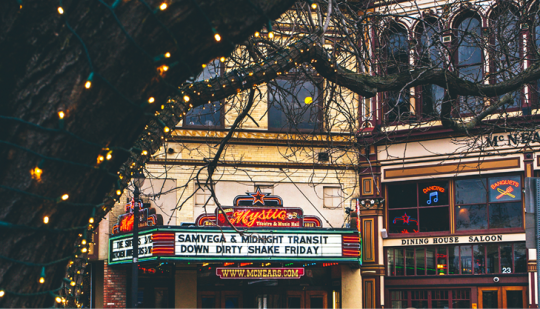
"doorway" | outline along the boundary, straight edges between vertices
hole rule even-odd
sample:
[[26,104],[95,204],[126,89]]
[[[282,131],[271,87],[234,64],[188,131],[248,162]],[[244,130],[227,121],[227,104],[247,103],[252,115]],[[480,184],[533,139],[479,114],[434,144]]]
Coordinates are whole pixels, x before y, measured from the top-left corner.
[[505,286],[501,287],[478,287],[478,308],[525,308],[526,302],[526,287],[520,286]]
[[286,302],[286,308],[327,308],[327,291],[287,291]]

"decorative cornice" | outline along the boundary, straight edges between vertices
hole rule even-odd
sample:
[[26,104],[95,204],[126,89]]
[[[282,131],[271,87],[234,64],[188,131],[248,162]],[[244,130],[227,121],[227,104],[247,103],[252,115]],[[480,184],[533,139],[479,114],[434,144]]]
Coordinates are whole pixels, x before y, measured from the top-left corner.
[[[236,161],[220,160],[217,166],[242,167],[255,167],[278,168],[312,169],[321,169],[344,170],[352,170],[357,166],[352,164],[348,165],[344,164],[315,163],[304,163],[282,162],[272,162],[250,161]],[[154,159],[147,163],[149,164],[166,165],[175,165],[198,166],[203,166],[208,164],[208,162],[204,160],[184,159]]]

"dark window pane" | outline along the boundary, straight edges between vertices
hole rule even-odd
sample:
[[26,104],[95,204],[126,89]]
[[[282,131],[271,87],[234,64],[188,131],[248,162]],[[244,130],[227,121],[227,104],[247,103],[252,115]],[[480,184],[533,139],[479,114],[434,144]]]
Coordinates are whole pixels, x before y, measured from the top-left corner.
[[487,247],[487,260],[486,264],[487,268],[487,273],[500,273],[499,268],[499,258],[498,245],[496,244],[488,244]]
[[388,188],[388,199],[389,197],[388,206],[390,208],[409,208],[417,206],[417,200],[416,189],[417,185],[413,183],[407,184],[396,184],[388,185],[387,190]]
[[225,308],[239,308],[239,304],[238,297],[226,297],[225,302]]
[[489,198],[491,202],[513,201],[517,201],[521,200],[521,176],[505,176],[503,177],[493,177],[489,178]]
[[449,231],[449,207],[438,207],[434,208],[419,208],[420,220],[420,231],[422,232],[445,231]]
[[406,275],[413,276],[411,275],[415,275],[415,267],[414,248],[406,248]]
[[389,210],[389,233],[418,233],[418,228],[417,209],[411,209],[409,210]]
[[221,107],[218,101],[213,103],[208,103],[201,106],[196,107],[187,112],[185,119],[185,125],[190,126],[221,126]]
[[449,274],[459,274],[459,246],[450,246],[448,247],[449,267]]
[[515,243],[514,246],[514,261],[515,273],[520,273],[527,272],[527,250],[525,244],[526,243]]
[[461,246],[461,266],[462,274],[472,274],[472,251],[471,246],[466,245],[468,246]]
[[321,297],[310,297],[310,308],[323,308],[323,298]]
[[452,308],[471,308],[470,301],[471,300],[453,300],[452,303]]
[[387,102],[388,110],[386,113],[390,122],[399,121],[403,121],[407,120],[409,115],[410,109],[410,94],[408,88],[400,92],[398,91],[391,91],[387,92]]
[[301,308],[301,301],[300,297],[288,297],[287,302],[287,308]]
[[394,32],[390,33],[388,39],[387,52],[388,62],[407,62],[409,57],[408,46],[408,40],[407,33],[402,29],[396,30]]
[[416,248],[416,275],[425,275],[425,248]]
[[459,76],[466,80],[473,82],[477,82],[482,80],[482,66],[478,65],[473,65],[475,66],[471,66],[463,67],[459,68]]
[[411,306],[414,308],[422,309],[427,308],[429,308],[428,303],[428,291],[424,290],[412,290],[411,293]]
[[424,115],[439,115],[441,111],[441,107],[444,97],[445,89],[439,86],[435,85],[423,85],[422,88],[422,105],[423,103],[422,111]]
[[206,296],[202,296],[201,299],[201,307],[204,308],[217,308],[215,301],[215,297]]
[[419,206],[430,206],[447,205],[449,204],[448,195],[448,181],[440,182],[421,183],[418,185],[419,197]]
[[512,245],[510,244],[505,244],[500,246],[501,260],[501,272],[504,273],[514,273],[514,271],[512,268]]
[[487,229],[487,205],[469,205],[467,206],[459,206],[455,208],[456,226],[456,230],[468,230]]
[[295,79],[278,79],[274,81],[278,87],[268,83],[269,91],[269,101],[268,124],[270,129],[316,129],[318,126],[318,104],[316,103],[318,95],[318,87],[312,82],[307,80]]
[[390,276],[394,276],[396,275],[394,269],[395,265],[394,254],[394,249],[392,248],[388,249],[387,250],[387,258],[388,262],[387,267],[387,274]]
[[501,306],[499,306],[498,299],[498,291],[481,291],[482,293],[482,302],[483,308],[501,308]]
[[447,274],[447,268],[448,270],[447,263],[447,248],[445,247],[438,247],[437,250],[437,274],[440,275]]
[[404,264],[403,249],[395,249],[395,253],[396,271],[396,275],[399,276],[404,275]]
[[506,290],[507,308],[524,308],[523,305],[523,291],[519,290]]
[[475,18],[469,17],[471,18],[465,18],[458,26],[458,36],[460,44],[458,51],[458,65],[464,65],[480,63],[482,60],[482,50],[480,46],[482,38],[481,37],[481,25],[479,20]]
[[474,273],[477,274],[483,274],[486,272],[485,267],[485,245],[474,245],[473,247],[474,261]]
[[463,204],[486,203],[487,201],[486,193],[487,191],[487,184],[485,179],[465,179],[461,180],[457,180],[455,183],[456,191],[456,204]]
[[426,248],[427,266],[427,275],[435,275],[437,272],[437,257],[436,248],[434,247],[428,247]]
[[521,201],[516,203],[504,203],[490,204],[489,209],[489,214],[490,228],[519,228],[523,227],[523,210]]

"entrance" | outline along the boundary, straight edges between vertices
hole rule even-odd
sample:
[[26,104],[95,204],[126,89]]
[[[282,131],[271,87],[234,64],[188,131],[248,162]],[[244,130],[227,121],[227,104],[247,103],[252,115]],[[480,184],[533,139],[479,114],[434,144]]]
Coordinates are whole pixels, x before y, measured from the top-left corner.
[[526,287],[520,286],[505,286],[501,287],[478,287],[478,308],[525,308],[526,301]]
[[286,308],[327,308],[327,291],[287,291],[286,304]]

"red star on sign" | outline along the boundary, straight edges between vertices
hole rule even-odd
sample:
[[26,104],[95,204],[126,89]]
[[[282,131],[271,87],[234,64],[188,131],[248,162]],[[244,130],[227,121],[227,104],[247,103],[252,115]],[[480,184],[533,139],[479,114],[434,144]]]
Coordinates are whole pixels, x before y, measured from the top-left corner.
[[261,193],[260,188],[257,188],[256,192],[254,193],[250,193],[250,194],[253,198],[253,203],[251,204],[255,205],[258,201],[259,202],[263,205],[265,205],[264,198],[264,197],[268,195],[269,194]]

